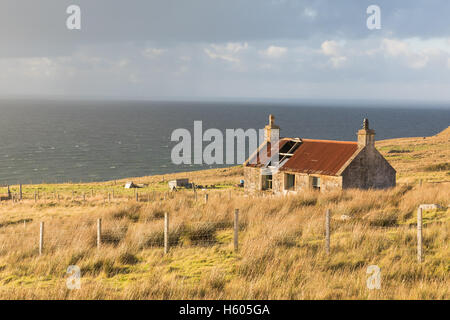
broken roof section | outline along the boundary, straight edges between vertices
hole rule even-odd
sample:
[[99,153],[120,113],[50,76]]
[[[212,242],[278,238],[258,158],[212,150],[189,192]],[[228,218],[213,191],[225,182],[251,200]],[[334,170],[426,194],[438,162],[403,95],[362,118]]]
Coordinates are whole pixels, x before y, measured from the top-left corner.
[[[254,152],[244,164],[245,166],[252,167],[262,167],[266,166],[268,160],[270,160],[271,156],[271,142],[266,141],[256,150],[258,151]],[[292,140],[293,139],[283,138],[279,140],[279,147],[280,151],[282,150],[286,143]]]
[[[280,166],[279,170],[284,171],[303,173],[309,174],[338,175],[340,171],[358,150],[358,144],[355,142],[305,139],[296,139],[284,138],[280,140]],[[265,155],[265,148],[269,147],[269,157],[270,155],[270,143],[266,143],[250,158],[253,159],[244,165],[251,167],[264,167],[264,163],[260,163],[260,153]],[[292,142],[301,141],[296,144]],[[290,149],[294,145],[294,150]],[[254,161],[255,156],[258,161]]]

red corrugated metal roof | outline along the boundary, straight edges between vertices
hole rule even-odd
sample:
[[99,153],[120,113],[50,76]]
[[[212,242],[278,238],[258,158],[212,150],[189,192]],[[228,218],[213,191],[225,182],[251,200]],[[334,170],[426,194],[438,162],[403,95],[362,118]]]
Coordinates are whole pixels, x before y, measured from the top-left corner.
[[293,156],[288,160],[280,170],[285,171],[291,171],[310,174],[336,175],[339,171],[358,149],[358,144],[354,142],[338,141],[320,140],[302,139],[302,142],[300,146],[295,152]]
[[[301,143],[292,156],[279,170],[286,171],[313,174],[336,175],[339,171],[353,155],[354,155],[358,148],[357,142],[301,139]],[[265,152],[266,144],[256,155],[258,161],[254,164],[247,163],[247,166],[254,167],[260,167],[265,165],[260,163],[260,153]],[[292,139],[286,138],[280,140],[280,149],[287,142]],[[268,145],[270,155],[270,142]]]

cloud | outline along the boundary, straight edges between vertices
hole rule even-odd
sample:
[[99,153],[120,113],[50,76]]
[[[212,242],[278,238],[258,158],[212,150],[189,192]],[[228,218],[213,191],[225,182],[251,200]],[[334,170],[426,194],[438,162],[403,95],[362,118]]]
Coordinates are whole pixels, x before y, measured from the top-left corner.
[[284,47],[273,46],[269,46],[266,50],[260,51],[261,54],[269,58],[280,58],[286,54],[288,50],[288,48]]
[[372,37],[368,39],[341,40],[281,41],[276,47],[272,41],[232,42],[203,44],[183,43],[164,47],[164,53],[149,59],[143,52],[163,48],[156,43],[88,46],[68,56],[0,59],[0,94],[65,94],[69,92],[74,95],[115,95],[131,97],[141,96],[150,97],[203,96],[212,97],[217,96],[290,97],[331,98],[335,97],[360,98],[379,98],[379,89],[386,93],[386,98],[391,97],[423,98],[450,97],[446,90],[437,91],[443,83],[450,83],[450,46],[445,38],[428,41],[420,39],[408,39],[404,40]]
[[388,55],[396,57],[402,55],[409,55],[410,53],[410,49],[407,43],[405,42],[394,39],[383,39],[382,44],[382,46],[385,51]]
[[164,54],[167,50],[158,48],[146,48],[143,52],[142,54],[146,57],[149,58],[155,58],[160,56]]
[[333,67],[336,68],[341,68],[346,63],[347,59],[348,58],[341,56],[337,56],[339,57],[334,57],[330,58],[330,61]]
[[239,52],[243,51],[248,49],[248,43],[246,42],[244,43],[227,43],[226,45],[222,45],[212,44],[209,48],[205,48],[204,51],[211,59],[221,59],[230,62],[237,63],[241,61],[238,57]]
[[335,56],[339,55],[339,44],[335,41],[331,40],[333,41],[324,41],[321,45],[321,47],[322,53],[328,56]]
[[315,9],[309,8],[305,8],[303,12],[304,16],[309,17],[307,18],[315,19],[317,15],[317,11],[313,10]]
[[329,64],[335,69],[343,67],[347,61],[347,57],[341,54],[341,45],[336,42],[335,40],[327,41],[329,40],[325,41],[321,44],[321,52],[322,54],[330,57],[329,60]]
[[430,50],[425,49],[419,50],[414,49],[407,41],[403,41],[395,39],[382,39],[382,48],[386,55],[400,59],[409,67],[415,69],[420,69],[426,67],[432,56],[440,51]]

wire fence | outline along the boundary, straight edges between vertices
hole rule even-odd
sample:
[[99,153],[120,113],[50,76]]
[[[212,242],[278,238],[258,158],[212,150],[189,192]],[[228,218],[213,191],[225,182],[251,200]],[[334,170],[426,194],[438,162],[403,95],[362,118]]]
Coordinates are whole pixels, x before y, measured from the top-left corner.
[[[0,254],[11,252],[37,252],[41,255],[47,253],[53,253],[59,250],[69,250],[93,248],[100,250],[106,247],[131,246],[141,249],[152,248],[163,248],[166,254],[174,247],[231,245],[237,252],[239,248],[239,234],[244,224],[239,221],[239,210],[235,209],[233,219],[227,220],[207,222],[200,221],[180,222],[176,220],[171,223],[169,213],[164,213],[164,219],[152,223],[126,224],[122,221],[96,219],[90,218],[79,220],[72,224],[67,222],[55,221],[37,222],[30,219],[24,219],[0,223]],[[306,245],[323,241],[324,251],[329,255],[334,242],[338,242],[342,235],[342,229],[339,234],[333,235],[336,222],[330,219],[331,211],[327,209],[324,216],[324,225],[323,234],[315,239],[303,239],[301,230],[292,229],[271,233],[255,235],[260,241],[269,240],[276,244],[285,246]],[[422,208],[419,206],[417,217],[417,246],[418,262],[423,262],[423,237]],[[363,226],[350,223],[345,230],[350,233],[357,228],[364,228],[383,232],[390,229],[390,227],[379,227]],[[410,226],[402,226],[401,229],[409,230]]]
[[[151,202],[178,199],[183,202],[190,201],[197,201],[205,203],[212,199],[230,200],[235,197],[248,196],[243,194],[242,190],[220,189],[214,189],[213,193],[209,194],[208,190],[196,189],[184,189],[176,191],[141,191],[137,188],[124,191],[90,189],[90,191],[76,191],[70,192],[65,190],[49,192],[35,191],[20,191],[14,190],[5,194],[0,196],[0,204],[15,203],[32,203],[41,204],[69,202],[73,202],[78,204],[83,203],[98,202],[109,203],[114,203],[126,201],[147,202]],[[255,197],[264,196],[254,194],[249,197]]]
[[218,233],[227,230],[231,230],[238,222],[228,221],[202,222],[177,222],[169,223],[169,214],[165,213],[164,220],[148,223],[130,224],[124,221],[93,219],[78,220],[72,224],[66,221],[53,221],[37,222],[30,219],[11,221],[0,223],[1,230],[0,235],[0,250],[25,251],[35,248],[41,253],[64,249],[115,247],[120,245],[133,246],[143,249],[147,248],[164,247],[165,251],[169,251],[169,247],[180,246],[210,246],[227,244],[227,240],[217,237]]

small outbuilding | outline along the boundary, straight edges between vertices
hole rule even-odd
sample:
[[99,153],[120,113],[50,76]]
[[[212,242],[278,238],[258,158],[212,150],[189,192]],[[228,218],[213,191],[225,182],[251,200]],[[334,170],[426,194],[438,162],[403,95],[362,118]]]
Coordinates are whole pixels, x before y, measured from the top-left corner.
[[180,179],[178,179],[172,180],[168,182],[168,187],[169,185],[170,190],[173,190],[180,187],[190,187],[189,180],[190,179],[184,178]]
[[136,188],[138,188],[138,186],[132,182],[130,181],[131,182],[126,182],[125,186],[123,186],[127,189]]

